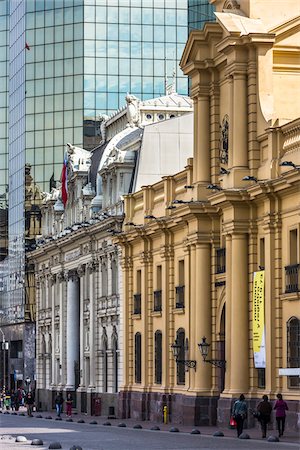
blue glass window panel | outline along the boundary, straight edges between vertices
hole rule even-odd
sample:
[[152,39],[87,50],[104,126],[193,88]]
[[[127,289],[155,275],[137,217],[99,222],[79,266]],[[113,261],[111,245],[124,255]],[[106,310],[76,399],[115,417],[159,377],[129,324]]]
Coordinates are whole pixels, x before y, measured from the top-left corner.
[[187,10],[183,10],[177,9],[177,26],[183,26],[187,27],[188,21],[187,22],[188,17],[187,14]]
[[109,6],[107,10],[107,22],[110,23],[118,23],[118,7]]
[[95,72],[95,58],[84,58],[84,71],[85,73],[94,74]]
[[118,27],[114,24],[108,24],[107,27],[108,38],[111,40],[118,40]]
[[64,114],[64,127],[71,127],[73,124],[73,112],[71,111],[65,111]]
[[[74,140],[74,145],[81,147],[83,146],[82,135],[82,126],[80,127],[78,127],[73,130]],[[81,114],[82,117],[82,112],[80,112]]]
[[142,20],[143,24],[153,24],[153,9],[147,8],[143,8],[142,13]]
[[96,78],[96,91],[105,92],[107,91],[107,77],[104,75],[97,75]]
[[64,40],[67,41],[72,41],[73,39],[73,25],[65,25],[64,28]]
[[83,90],[83,77],[81,76],[75,76],[73,77],[74,83],[74,92],[81,91]]
[[118,76],[109,76],[108,79],[108,91],[111,92],[117,92],[118,90]]
[[154,24],[159,25],[163,25],[164,23],[164,9],[155,9],[154,12]]
[[107,46],[107,42],[105,41],[96,41],[96,56],[99,57],[105,57],[107,56],[107,52],[106,48]]
[[74,98],[74,109],[78,109],[83,108],[83,94],[82,92],[78,92]]
[[166,69],[166,65],[164,60],[158,61],[160,60],[156,60],[156,63],[154,65],[154,76],[164,76],[165,74]]
[[162,77],[155,77],[154,80],[154,87],[155,95],[164,95],[165,91],[165,85],[164,78]]
[[54,57],[54,48],[52,44],[47,44],[47,46],[46,44],[44,48],[45,54],[45,60],[52,60]]
[[64,75],[72,75],[73,73],[73,59],[64,59]]
[[74,126],[77,127],[81,126],[82,124],[82,114],[81,110],[75,110],[74,113]]
[[144,59],[143,62],[143,75],[153,76],[153,60],[148,60]]
[[62,26],[56,26],[55,29],[55,33],[54,38],[55,36],[55,42],[62,42],[63,40],[63,35],[64,27]]
[[165,51],[164,44],[162,43],[158,43],[154,42],[154,52],[155,58],[160,59],[164,59],[165,55]]
[[153,43],[151,42],[143,42],[143,50],[142,54],[143,58],[153,58]]
[[73,142],[73,128],[65,128],[64,131],[64,142]]
[[129,42],[124,42],[120,41],[119,44],[119,56],[122,57],[130,57]]
[[44,116],[45,124],[45,128],[48,129],[52,129],[54,127],[53,118],[53,114],[52,112],[50,113],[46,113]]
[[85,75],[84,78],[84,91],[90,91],[94,92],[95,90],[95,76],[93,75]]
[[54,27],[47,27],[49,28],[45,28],[45,44],[53,43],[54,41]]
[[118,42],[114,41],[108,41],[107,46],[107,51],[108,57],[118,57]]
[[180,43],[185,43],[187,40],[187,28],[185,27],[177,27],[177,41]]
[[63,13],[63,9],[55,9],[55,13],[54,11],[55,17],[55,25],[62,25],[63,23],[63,17],[64,17]]
[[[84,95],[84,108],[86,109],[90,109],[95,107],[95,95],[94,93],[85,92]],[[97,94],[96,96],[99,95],[101,94]]]
[[96,39],[101,39],[106,40],[107,38],[107,25],[105,24],[97,24],[96,27]]
[[106,7],[104,6],[96,6],[96,22],[105,23],[106,23]]
[[74,23],[78,22],[82,22],[83,20],[83,7],[81,6],[76,6],[78,7],[74,7]]
[[74,57],[79,57],[83,56],[83,42],[81,41],[75,41],[74,44]]
[[172,60],[172,68],[170,69],[172,72],[175,63],[176,53],[176,46],[172,43],[166,43],[165,46],[166,57],[171,60]]
[[34,132],[27,132],[26,135],[26,147],[33,148],[34,146]]
[[73,92],[73,87],[74,83],[73,80],[73,76],[65,76],[64,79],[64,92]]
[[95,24],[93,23],[89,23],[84,25],[84,38],[87,39],[95,39]]
[[106,62],[107,62],[106,58],[96,58],[96,73],[99,74],[105,75],[107,73]]
[[[109,105],[111,109],[118,109],[119,104],[118,101],[118,93],[111,93],[109,92],[107,96],[107,100],[108,104]],[[98,106],[97,107],[98,109]]]
[[44,98],[42,97],[36,97],[35,100],[35,111],[36,113],[41,112],[45,111],[44,110]]
[[156,26],[155,24],[154,29],[154,41],[159,42],[164,42],[165,40],[165,27],[161,26]]
[[90,5],[86,4],[85,3],[84,10],[84,22],[95,22],[95,16],[96,12],[95,10],[95,6]]
[[35,47],[35,55],[36,61],[40,61],[44,60],[45,55],[44,50],[45,52],[44,47],[44,45],[38,45],[36,46]]
[[73,22],[73,8],[71,7],[67,7],[69,8],[64,8],[64,23],[67,24],[72,24]]
[[126,101],[125,98],[129,89],[125,92],[120,92],[119,95],[119,105],[121,106],[125,105]]
[[45,62],[45,78],[49,78],[54,76],[54,61],[47,61],[49,62]]
[[[45,164],[51,164],[53,161],[53,147],[46,147],[45,150]],[[45,166],[46,172],[47,170],[46,166]],[[49,176],[51,177],[51,172]]]
[[[32,98],[26,98],[26,112],[29,113],[33,113],[34,111],[34,99]],[[3,121],[5,121],[5,118],[3,118]],[[28,89],[27,87],[27,91],[28,93]],[[5,111],[7,110],[3,108]]]
[[144,25],[142,29],[143,37],[143,41],[153,42],[152,41],[154,40],[153,35],[153,26],[149,25]]
[[[57,145],[62,145],[63,141],[63,129],[60,129],[56,127],[55,134],[54,144]],[[61,118],[60,127],[62,126],[63,122],[63,115],[61,112]]]
[[[35,14],[33,13],[28,13],[26,16],[26,27],[27,29],[31,29],[35,28]],[[0,29],[4,30],[4,28],[6,24],[6,20],[5,16],[4,16],[0,18]]]
[[40,12],[36,12],[36,21],[35,19],[36,26],[37,28],[41,28],[44,27],[44,18],[45,16],[44,11],[38,11]]
[[129,22],[130,14],[129,12],[130,10],[129,8],[120,6],[119,9],[119,23],[126,24],[130,23]]
[[141,77],[133,76],[131,76],[131,92],[136,93],[137,93],[141,92],[142,88],[142,81]]
[[141,24],[141,8],[137,8],[133,7],[130,11],[131,11],[131,23],[134,24]]
[[105,93],[96,93],[96,109],[106,109],[106,104],[107,94]]
[[53,10],[46,11],[45,14],[45,24],[46,28],[48,26],[53,26],[54,24],[54,10],[52,9]]
[[130,75],[130,61],[129,59],[121,58],[119,60],[119,73],[123,75]]
[[130,77],[128,76],[123,76],[123,75],[119,77],[119,85],[120,91],[127,92],[129,92],[130,88]]
[[125,24],[120,24],[119,27],[119,39],[125,41],[129,41],[130,39],[130,26]]
[[73,42],[65,42],[64,45],[64,58],[72,58],[73,56],[73,49],[74,47]]
[[58,59],[63,59],[63,45],[62,43],[59,43],[55,44],[55,57],[56,61]]
[[180,60],[182,56],[185,45],[186,44],[179,44],[178,42],[177,47],[177,59]]
[[131,58],[141,58],[141,42],[131,42]]
[[134,41],[141,41],[142,37],[142,30],[141,25],[132,25],[131,28],[131,40]]
[[143,93],[152,93],[153,91],[153,77],[146,77],[144,76],[142,81],[143,85],[143,89],[142,87]]
[[111,58],[109,59],[108,60],[108,73],[109,75],[113,75],[117,73],[118,73],[118,59],[116,58]]
[[35,32],[35,41],[36,45],[40,45],[44,44],[44,29],[36,29]]
[[140,75],[142,74],[141,69],[142,71],[142,67],[141,60],[139,59],[134,59],[136,60],[131,60],[131,74],[134,75]]
[[44,144],[44,135],[43,131],[35,131],[35,145],[38,146],[43,146]]
[[[176,25],[176,9],[166,9],[165,12],[165,16],[166,20],[165,21],[166,25]],[[169,4],[168,5],[169,7]]]
[[35,72],[36,78],[44,78],[44,63],[36,63],[35,66]]
[[[26,129],[29,131],[34,130],[35,126],[35,117],[32,113],[32,115],[27,115],[26,118]],[[37,116],[39,116],[38,114]]]
[[74,61],[74,75],[76,75],[82,73],[83,73],[83,59],[81,58],[75,58]]
[[26,79],[29,80],[34,78],[34,64],[27,64],[26,67]]
[[95,41],[90,40],[85,40],[84,43],[84,54],[85,56],[89,56],[94,57],[95,55]]
[[176,28],[172,26],[166,26],[165,29],[166,37],[166,41],[169,42],[175,42],[176,40]]

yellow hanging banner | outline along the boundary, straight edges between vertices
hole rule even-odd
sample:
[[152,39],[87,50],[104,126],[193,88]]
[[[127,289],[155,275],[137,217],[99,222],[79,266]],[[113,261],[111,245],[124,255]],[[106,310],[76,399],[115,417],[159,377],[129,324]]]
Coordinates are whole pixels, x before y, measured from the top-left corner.
[[253,286],[253,311],[252,315],[253,327],[253,342],[254,362],[255,368],[266,368],[265,336],[265,317],[264,310],[265,306],[264,295],[264,285],[265,271],[259,271],[254,273]]

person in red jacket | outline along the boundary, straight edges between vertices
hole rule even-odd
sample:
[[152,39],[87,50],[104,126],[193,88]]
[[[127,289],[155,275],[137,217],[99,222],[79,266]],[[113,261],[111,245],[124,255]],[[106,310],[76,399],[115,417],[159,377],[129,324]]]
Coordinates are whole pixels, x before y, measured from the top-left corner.
[[283,394],[278,393],[277,396],[277,400],[274,406],[274,408],[276,411],[276,417],[277,427],[279,435],[279,437],[283,436],[285,426],[286,412],[288,409],[287,403],[283,400],[282,395]]

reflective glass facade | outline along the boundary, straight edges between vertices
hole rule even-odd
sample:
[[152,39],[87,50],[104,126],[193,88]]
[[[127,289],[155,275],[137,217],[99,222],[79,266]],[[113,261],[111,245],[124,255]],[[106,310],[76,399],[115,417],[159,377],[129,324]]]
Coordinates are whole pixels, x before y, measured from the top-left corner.
[[213,5],[209,4],[209,0],[188,0],[188,23],[189,31],[196,29],[203,29],[205,22],[215,21],[214,10]]

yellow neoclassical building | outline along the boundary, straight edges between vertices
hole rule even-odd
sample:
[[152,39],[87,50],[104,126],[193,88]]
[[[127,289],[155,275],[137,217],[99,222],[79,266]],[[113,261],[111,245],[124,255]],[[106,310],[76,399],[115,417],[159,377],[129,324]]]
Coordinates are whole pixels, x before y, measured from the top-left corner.
[[[160,420],[165,406],[171,423],[227,425],[233,399],[244,393],[250,407],[254,407],[263,394],[268,394],[272,401],[280,391],[289,405],[287,427],[296,427],[299,413],[300,323],[300,156],[300,4],[292,0],[271,2],[264,0],[225,1],[215,0],[217,23],[207,23],[202,31],[191,31],[181,62],[182,71],[190,77],[192,97],[194,101],[194,154],[183,171],[125,197],[125,219],[122,232],[117,239],[122,248],[122,258],[124,297],[122,319],[124,350],[124,379],[119,398],[119,414],[125,417]],[[248,414],[248,426],[254,425],[254,419]]]

